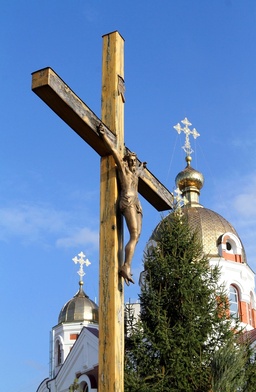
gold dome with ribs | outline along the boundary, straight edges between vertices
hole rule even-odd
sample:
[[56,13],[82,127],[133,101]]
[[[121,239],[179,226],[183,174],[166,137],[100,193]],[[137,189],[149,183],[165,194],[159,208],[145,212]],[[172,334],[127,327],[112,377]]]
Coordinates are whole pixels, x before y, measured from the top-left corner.
[[203,186],[204,182],[204,178],[202,173],[192,168],[190,164],[192,159],[190,156],[186,156],[186,160],[187,164],[186,168],[177,175],[175,179],[176,186],[178,187],[182,194],[182,197],[185,197],[189,205],[193,205],[198,206],[199,204],[199,199],[200,191]]
[[[185,206],[182,210],[185,216],[187,217],[189,225],[193,230],[197,230],[202,241],[204,253],[211,257],[219,257],[218,247],[220,238],[223,234],[228,232],[233,234],[242,242],[237,232],[233,226],[223,217],[217,213],[209,209],[200,207],[193,207]],[[246,263],[246,257],[245,250],[242,244],[242,262]]]
[[85,293],[82,287],[84,282],[79,282],[80,287],[78,291],[73,298],[68,301],[63,307],[60,312],[58,320],[58,324],[64,323],[83,322],[85,321],[90,323],[94,323],[98,324],[98,307]]
[[204,182],[204,178],[202,173],[192,168],[190,165],[191,160],[192,160],[190,156],[186,157],[187,164],[186,168],[182,171],[176,176],[175,182],[177,186],[182,191],[186,190],[186,188],[191,187],[196,187],[199,191],[203,186]]

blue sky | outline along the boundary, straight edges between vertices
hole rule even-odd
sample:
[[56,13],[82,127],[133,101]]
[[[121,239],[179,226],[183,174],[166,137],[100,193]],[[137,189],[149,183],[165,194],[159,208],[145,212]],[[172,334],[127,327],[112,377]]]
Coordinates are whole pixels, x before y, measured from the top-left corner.
[[[49,331],[57,322],[59,312],[64,303],[74,295],[78,288],[77,266],[71,260],[82,250],[92,263],[86,270],[84,290],[93,300],[98,297],[99,164],[99,157],[31,91],[31,73],[47,66],[51,67],[100,118],[102,36],[117,29],[125,40],[125,80],[126,84],[125,129],[126,145],[138,154],[140,159],[148,162],[148,168],[171,190],[175,188],[174,181],[176,174],[185,167],[184,136],[178,136],[173,127],[186,116],[201,135],[192,146],[194,150],[192,166],[204,173],[205,183],[200,199],[203,205],[221,214],[234,225],[243,241],[250,266],[256,271],[256,213],[254,200],[256,189],[256,79],[256,4],[254,0],[205,0],[119,1],[115,0],[24,1],[2,1],[0,15],[1,81],[0,184],[0,261],[1,346],[0,369],[2,389],[11,392],[33,392],[44,378],[48,376],[49,348]],[[141,271],[144,246],[162,215],[141,198],[144,214],[142,235],[132,264],[136,282]],[[125,298],[135,300],[139,291],[137,284],[125,289]]]

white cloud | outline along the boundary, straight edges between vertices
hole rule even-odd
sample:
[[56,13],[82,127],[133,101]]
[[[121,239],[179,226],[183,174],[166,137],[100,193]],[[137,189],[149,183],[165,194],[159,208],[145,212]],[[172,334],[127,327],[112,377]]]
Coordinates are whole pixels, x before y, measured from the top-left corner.
[[246,151],[247,150],[250,148],[251,150],[256,144],[256,139],[255,137],[245,138],[233,137],[231,140],[231,145],[237,149]]
[[74,210],[67,211],[59,210],[51,206],[42,204],[16,204],[16,205],[0,209],[0,241],[8,242],[14,239],[19,241],[23,244],[29,244],[34,242],[41,243],[41,245],[63,247],[65,248],[82,244],[89,244],[94,247],[98,245],[98,231],[94,231],[87,227],[79,228],[82,226],[80,222],[81,218],[85,214]]
[[99,244],[99,232],[86,227],[83,228],[74,230],[71,234],[65,237],[59,238],[56,242],[57,247],[67,248],[81,245],[84,246],[89,246],[94,248],[97,249]]
[[251,220],[256,221],[255,199],[256,189],[256,173],[251,173],[251,174],[241,179],[242,180],[238,179],[234,185],[232,189],[237,191],[233,196],[232,204],[235,211],[243,217],[249,218]]
[[0,208],[0,239],[7,239],[12,236],[17,236],[31,238],[31,240],[38,238],[44,232],[56,233],[63,229],[63,227],[65,220],[65,212],[57,211],[52,208],[38,205],[21,204],[13,207]]
[[253,198],[253,194],[249,189],[247,193],[243,193],[235,197],[232,204],[236,212],[247,218],[251,221],[252,220],[256,221],[256,211],[254,205],[255,207],[255,202]]
[[256,211],[254,206],[256,202],[254,202],[256,191],[256,172],[253,172],[245,176],[238,176],[233,180],[227,180],[226,178],[222,180],[219,179],[217,183],[218,191],[215,192],[219,200],[221,196],[221,203],[218,199],[217,208],[228,211],[226,212],[242,219],[246,218],[250,221],[256,221]]
[[28,359],[24,361],[24,364],[30,368],[32,368],[34,370],[46,372],[45,371],[48,369],[41,363],[31,359]]
[[252,268],[255,268],[256,264],[256,211],[255,206],[256,184],[256,172],[252,172],[245,176],[237,176],[233,181],[227,181],[227,179],[218,181],[218,193],[220,189],[224,190],[222,193],[222,202],[217,204],[214,210],[218,212],[232,224],[237,231],[244,245],[247,256],[247,261]]

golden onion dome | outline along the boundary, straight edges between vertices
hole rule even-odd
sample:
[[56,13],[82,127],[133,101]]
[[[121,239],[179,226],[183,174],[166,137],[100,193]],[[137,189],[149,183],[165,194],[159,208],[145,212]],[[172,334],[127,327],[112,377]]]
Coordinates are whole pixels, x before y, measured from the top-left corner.
[[[186,138],[183,148],[186,153],[186,160],[187,164],[185,169],[178,173],[175,179],[176,186],[180,191],[182,198],[176,200],[177,206],[185,216],[191,229],[197,231],[199,236],[201,239],[204,253],[210,257],[220,257],[221,253],[221,242],[224,234],[228,233],[235,236],[240,241],[241,249],[239,244],[239,256],[241,250],[241,262],[246,263],[246,254],[242,242],[233,226],[224,218],[217,213],[202,206],[199,202],[200,191],[204,184],[204,177],[202,173],[192,168],[191,163],[192,159],[190,155],[193,151],[190,144],[189,135],[193,135],[194,138],[198,137],[199,135],[196,129],[190,130],[187,126],[192,125],[186,117],[182,122],[186,127],[182,128],[179,123],[174,127],[179,134],[184,131]],[[163,222],[160,222],[153,232],[148,245],[151,246],[150,242],[154,247],[154,243],[159,240],[159,235],[161,235],[161,226]],[[171,220],[173,216],[172,212],[163,220]]]
[[[182,210],[185,216],[187,217],[189,225],[193,230],[197,230],[201,239],[204,252],[206,254],[210,257],[219,257],[218,246],[221,238],[223,234],[228,232],[233,234],[242,242],[237,232],[233,226],[223,217],[217,213],[209,209],[205,208],[197,207],[185,206]],[[246,263],[246,253],[242,244],[242,262]]]
[[176,176],[175,181],[177,187],[182,191],[186,189],[188,187],[196,187],[199,191],[203,186],[204,182],[204,178],[202,173],[192,168],[190,165],[191,160],[192,160],[190,156],[187,156],[186,159],[187,163],[187,167]]
[[[242,245],[241,258],[242,263],[246,263],[246,254],[242,242],[237,233],[234,227],[223,217],[217,213],[209,209],[205,208],[201,206],[196,207],[187,205],[182,208],[182,211],[187,219],[189,225],[192,230],[196,230],[198,234],[201,239],[204,253],[210,257],[220,257],[219,252],[218,246],[220,242],[222,236],[226,233],[231,233],[235,235],[240,241]],[[150,240],[157,241],[159,234],[157,234],[161,232],[161,221],[154,231]],[[173,213],[170,213],[164,220],[168,220],[172,219]]]
[[87,296],[83,290],[82,285],[83,287],[83,283],[81,280],[79,283],[80,286],[78,291],[71,300],[68,301],[63,307],[60,312],[58,320],[58,324],[64,323],[81,322],[86,322],[98,324],[98,306]]
[[190,164],[192,159],[190,156],[186,156],[186,160],[187,164],[186,168],[182,171],[176,176],[175,181],[176,185],[182,193],[182,197],[185,197],[190,205],[199,205],[199,199],[200,191],[203,186],[204,182],[204,178],[202,173],[192,168]]
[[[203,207],[199,202],[200,191],[204,183],[204,178],[202,173],[192,168],[190,164],[192,159],[188,154],[186,157],[187,164],[186,168],[177,175],[175,181],[177,186],[181,192],[183,198],[184,204],[181,208],[182,213],[184,214],[192,230],[196,230],[201,239],[204,253],[211,257],[220,257],[220,252],[219,247],[222,237],[226,233],[230,233],[235,235],[239,240],[241,244],[241,262],[246,263],[246,255],[244,247],[240,238],[234,227],[223,217],[217,213],[209,209]],[[161,228],[161,221],[155,229],[149,241],[157,241]],[[171,213],[164,219],[172,219],[173,213]]]
[[186,168],[177,175],[175,179],[176,186],[182,191],[189,187],[196,187],[199,191],[203,186],[204,182],[204,178],[202,173],[192,168],[190,164],[192,159],[189,155],[186,158],[187,164]]

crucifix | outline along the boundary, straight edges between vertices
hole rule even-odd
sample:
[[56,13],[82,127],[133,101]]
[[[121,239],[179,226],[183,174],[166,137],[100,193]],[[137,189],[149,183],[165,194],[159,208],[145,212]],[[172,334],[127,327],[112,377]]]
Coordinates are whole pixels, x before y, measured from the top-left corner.
[[[119,33],[117,31],[103,36],[102,75],[102,95],[101,120],[97,117],[89,107],[77,96],[51,68],[46,68],[32,73],[32,90],[89,145],[101,156],[100,171],[100,264],[99,289],[99,367],[98,392],[123,392],[124,388],[123,369],[124,347],[124,280],[129,283],[131,279],[130,271],[125,270],[122,274],[123,258],[123,221],[118,204],[118,196],[120,192],[120,184],[117,173],[117,165],[113,151],[123,157],[130,151],[124,144],[124,109],[125,97],[124,74],[124,41]],[[138,192],[153,206],[159,211],[170,210],[173,204],[173,196],[149,170],[137,159],[139,163],[143,168],[138,175]]]

